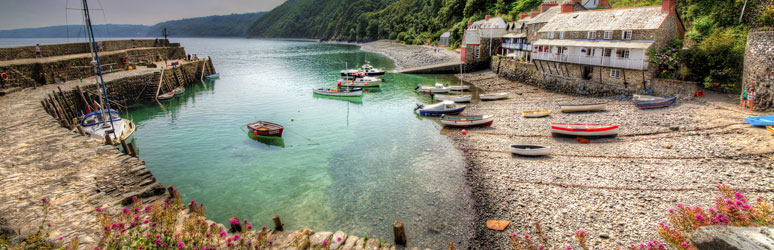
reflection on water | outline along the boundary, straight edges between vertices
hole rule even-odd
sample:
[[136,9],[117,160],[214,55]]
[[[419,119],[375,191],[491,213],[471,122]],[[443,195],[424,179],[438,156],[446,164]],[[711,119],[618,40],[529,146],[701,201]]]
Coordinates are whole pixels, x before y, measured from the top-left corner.
[[[468,190],[464,183],[464,164],[462,156],[439,131],[437,119],[417,117],[412,111],[416,103],[432,103],[431,97],[416,94],[413,90],[417,84],[430,85],[436,82],[460,83],[452,76],[431,76],[387,74],[380,88],[372,88],[360,98],[344,98],[313,95],[312,87],[334,87],[343,66],[356,67],[367,59],[378,68],[394,69],[393,61],[383,56],[360,51],[356,46],[323,44],[308,42],[237,39],[179,39],[189,53],[212,56],[216,69],[221,73],[219,81],[194,84],[183,95],[164,102],[141,105],[130,110],[130,117],[138,125],[134,138],[148,167],[161,182],[179,189],[186,200],[194,200],[207,205],[208,218],[224,224],[232,216],[246,218],[257,225],[272,225],[271,216],[280,215],[287,229],[312,228],[317,231],[341,231],[391,241],[393,221],[400,219],[406,223],[408,237],[412,246],[437,248],[452,242],[466,242],[472,235],[473,214]],[[275,122],[285,127],[282,139],[254,138],[245,128],[246,123],[260,120]]]

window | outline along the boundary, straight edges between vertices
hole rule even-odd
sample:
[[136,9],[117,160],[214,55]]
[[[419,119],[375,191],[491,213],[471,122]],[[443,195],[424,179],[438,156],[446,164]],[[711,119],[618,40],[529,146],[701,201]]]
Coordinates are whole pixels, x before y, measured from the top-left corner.
[[607,48],[605,49],[604,49],[603,53],[603,57],[611,57],[612,51],[612,49]]
[[587,39],[592,40],[596,39],[596,31],[589,31],[587,37]]
[[618,58],[624,58],[628,59],[630,54],[630,50],[628,49],[617,49],[616,53]]
[[549,36],[548,39],[554,39],[554,32],[549,32]]
[[632,40],[632,31],[630,30],[628,31],[623,31],[622,35],[622,39],[625,40]]
[[565,54],[567,49],[567,47],[557,47],[557,54]]
[[560,32],[559,35],[559,39],[564,39],[564,35],[565,33],[564,32]]
[[475,58],[478,59],[480,58],[480,46],[476,46],[475,54]]
[[613,31],[604,31],[604,39],[608,40],[612,39]]
[[583,48],[582,53],[585,53],[585,55],[591,57],[595,56],[596,52],[596,49],[594,48]]
[[619,69],[612,69],[610,73],[610,77],[615,78],[620,78],[621,76],[621,70]]

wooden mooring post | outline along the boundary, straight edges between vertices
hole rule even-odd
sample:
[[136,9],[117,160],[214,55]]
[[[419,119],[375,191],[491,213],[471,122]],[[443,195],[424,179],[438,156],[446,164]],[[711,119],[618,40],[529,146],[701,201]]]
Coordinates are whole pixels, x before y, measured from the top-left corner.
[[129,152],[131,156],[136,157],[137,157],[137,154],[133,145],[130,141],[128,144],[127,142],[127,147],[129,148]]
[[406,246],[407,241],[405,231],[404,224],[402,220],[398,220],[394,222],[393,227],[395,242],[396,245],[401,245]]
[[120,142],[124,151],[124,154],[130,154],[130,152],[128,148],[127,144],[124,139],[121,139]]
[[275,230],[279,231],[283,231],[283,225],[279,216],[273,216],[273,220],[275,225]]
[[106,133],[105,136],[105,144],[108,145],[113,145],[113,142],[111,136],[110,138],[110,133]]

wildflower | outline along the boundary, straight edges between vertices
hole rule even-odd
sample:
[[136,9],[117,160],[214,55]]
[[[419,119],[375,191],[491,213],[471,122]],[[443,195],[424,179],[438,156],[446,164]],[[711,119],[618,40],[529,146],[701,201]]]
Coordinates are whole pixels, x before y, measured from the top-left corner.
[[738,200],[745,200],[744,194],[743,196],[741,193],[737,192],[734,194],[734,198]]
[[695,217],[696,220],[700,222],[704,221],[706,219],[700,214],[696,214]]
[[141,250],[145,248],[144,246],[139,246],[138,249]]
[[337,239],[337,242],[341,242],[342,240],[342,238],[341,237],[337,237],[336,241]]
[[227,233],[225,231],[221,231],[219,235],[222,239],[223,238],[227,236]]
[[266,226],[262,226],[262,230],[266,230],[267,227]]
[[234,245],[234,244],[230,242],[228,243],[227,244],[228,247],[233,247]]
[[539,247],[538,245],[538,250],[544,250],[545,249],[541,244]]
[[185,243],[181,241],[178,241],[177,244],[177,248],[180,249],[184,249],[185,247]]
[[165,247],[168,245],[166,243],[162,243],[161,246],[161,247]]
[[42,197],[41,200],[41,202],[46,203],[49,201],[47,197]]
[[210,238],[211,237],[211,233],[209,232],[206,233],[206,238]]
[[247,225],[246,228],[248,231],[253,229],[253,228],[251,225]]
[[195,200],[191,200],[189,204],[189,206],[195,206],[197,204]]
[[152,228],[155,228],[157,224],[156,222],[152,222],[151,225]]
[[530,239],[530,235],[526,234],[524,236],[525,239],[529,240]]
[[745,210],[750,210],[751,208],[752,207],[748,204],[743,204],[742,209]]
[[324,240],[322,244],[322,246],[327,246],[328,245],[328,241],[326,240]]
[[234,238],[230,237],[228,239],[227,237],[227,242],[230,242],[234,240],[232,239]]
[[146,218],[143,222],[143,224],[148,224],[149,222],[148,218],[147,220]]
[[61,236],[56,239],[59,241],[63,240],[63,237]]
[[168,233],[168,229],[167,231],[166,229],[162,231],[162,234],[167,234]]
[[580,230],[576,231],[576,236],[580,237],[584,237],[587,236],[587,232],[584,230]]
[[684,208],[684,204],[682,203],[678,203],[677,206],[679,208]]
[[233,226],[234,226],[239,224],[239,220],[235,218],[232,218],[230,221],[230,225]]
[[246,220],[245,218],[243,221],[244,224],[247,224],[248,222],[247,218]]
[[568,250],[572,250],[572,247],[569,245],[567,245],[565,249]]
[[131,212],[130,211],[128,208],[123,208],[122,210],[122,214],[127,215]]
[[518,235],[516,233],[512,233],[511,235],[512,237],[516,237]]
[[682,242],[681,245],[683,247],[687,247],[688,245],[688,243],[686,242]]
[[99,211],[100,213],[101,209],[100,207],[96,207],[95,209],[98,213]]
[[234,240],[236,241],[240,239],[240,234],[239,236],[238,234],[234,236]]
[[150,206],[146,206],[144,209],[145,212],[148,213],[152,211],[152,207]]
[[140,212],[140,208],[138,207],[136,208],[133,209],[133,210],[135,214]]
[[147,235],[146,233],[146,238],[150,238],[154,236],[153,235],[149,233]]

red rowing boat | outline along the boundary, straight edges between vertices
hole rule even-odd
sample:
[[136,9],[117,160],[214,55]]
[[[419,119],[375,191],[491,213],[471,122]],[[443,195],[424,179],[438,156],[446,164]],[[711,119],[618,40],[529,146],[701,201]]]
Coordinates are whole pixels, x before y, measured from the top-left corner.
[[619,125],[592,124],[577,124],[555,123],[551,123],[551,130],[552,134],[557,134],[575,136],[585,136],[589,137],[602,136],[617,136],[619,131]]
[[264,121],[258,121],[251,123],[247,124],[248,130],[254,135],[268,136],[272,136],[281,137],[284,129],[282,125]]

